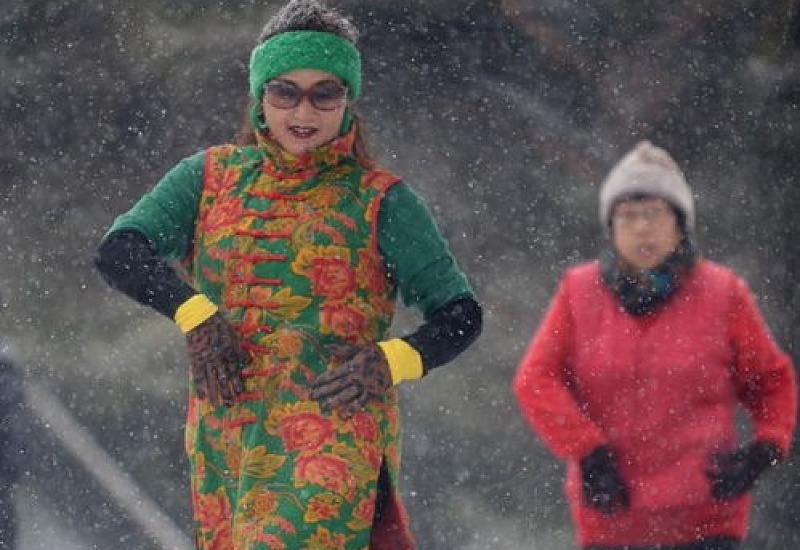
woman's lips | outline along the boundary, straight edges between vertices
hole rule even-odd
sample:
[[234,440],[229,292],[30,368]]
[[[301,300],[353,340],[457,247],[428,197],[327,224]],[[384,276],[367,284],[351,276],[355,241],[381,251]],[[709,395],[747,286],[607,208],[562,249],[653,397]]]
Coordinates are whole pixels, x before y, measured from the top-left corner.
[[293,126],[289,127],[289,131],[292,135],[294,137],[298,139],[305,140],[312,138],[318,131],[315,127]]

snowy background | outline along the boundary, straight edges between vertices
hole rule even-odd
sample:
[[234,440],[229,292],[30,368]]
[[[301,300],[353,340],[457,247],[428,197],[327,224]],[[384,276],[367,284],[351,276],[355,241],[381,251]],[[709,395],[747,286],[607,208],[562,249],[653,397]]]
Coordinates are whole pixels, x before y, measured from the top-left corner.
[[[787,0],[538,0],[368,0],[331,2],[353,16],[362,31],[361,47],[365,62],[365,95],[360,105],[376,156],[416,188],[428,201],[485,306],[486,324],[482,340],[451,365],[403,388],[405,448],[402,485],[421,549],[563,550],[572,546],[572,531],[561,492],[562,466],[524,425],[508,389],[517,363],[565,266],[594,256],[603,244],[596,217],[598,185],[614,162],[643,137],[669,150],[684,169],[698,200],[698,240],[706,256],[735,267],[749,282],[780,344],[800,363],[800,181],[800,2]],[[1,333],[24,369],[31,399],[26,476],[19,495],[24,548],[161,548],[170,527],[188,536],[189,502],[182,438],[186,380],[182,335],[172,323],[107,288],[92,267],[93,252],[113,217],[127,208],[179,159],[209,145],[229,140],[239,125],[246,96],[246,62],[260,26],[280,3],[244,1],[3,0],[0,4],[0,236]],[[769,474],[758,490],[748,550],[787,550],[800,547],[800,476],[796,452],[789,464]],[[402,311],[395,329],[400,332],[418,322],[414,312]],[[152,525],[140,516],[154,505],[163,521]]]

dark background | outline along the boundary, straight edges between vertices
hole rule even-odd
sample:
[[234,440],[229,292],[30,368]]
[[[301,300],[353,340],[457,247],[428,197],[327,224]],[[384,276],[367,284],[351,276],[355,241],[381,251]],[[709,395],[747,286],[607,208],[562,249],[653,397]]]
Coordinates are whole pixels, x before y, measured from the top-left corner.
[[[421,548],[568,549],[573,537],[561,491],[562,467],[523,423],[509,390],[516,364],[565,266],[595,256],[603,242],[596,215],[598,186],[611,166],[641,138],[670,150],[697,194],[698,240],[705,256],[736,268],[749,282],[779,343],[800,363],[799,210],[798,161],[800,139],[800,2],[787,0],[597,1],[542,0],[432,1],[333,1],[362,29],[361,47],[365,62],[365,96],[360,103],[376,156],[416,188],[428,201],[486,308],[486,328],[480,341],[453,364],[403,388],[405,431],[403,488]],[[246,63],[260,27],[279,2],[4,0],[0,6],[0,236],[0,289],[4,298],[1,335],[12,345],[30,383],[46,384],[113,458],[181,527],[189,527],[188,493],[182,439],[186,378],[182,336],[171,322],[108,289],[92,267],[92,255],[106,227],[181,158],[207,146],[229,140],[240,123],[246,92]],[[94,547],[156,548],[41,422],[30,428],[26,487],[37,505],[55,507],[61,522],[92,539]],[[748,549],[787,550],[800,544],[800,495],[796,452],[789,464],[770,474],[759,487]],[[402,311],[395,330],[401,331],[419,321],[412,312]]]

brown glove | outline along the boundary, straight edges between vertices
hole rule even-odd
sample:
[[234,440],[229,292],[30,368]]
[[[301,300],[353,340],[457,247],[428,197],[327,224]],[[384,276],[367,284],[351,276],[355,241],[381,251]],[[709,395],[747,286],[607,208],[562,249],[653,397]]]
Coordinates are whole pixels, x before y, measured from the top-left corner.
[[239,335],[233,326],[221,313],[217,312],[195,328],[186,333],[186,337],[191,373],[197,395],[202,398],[207,398],[215,405],[231,405],[237,395],[244,391],[244,385],[239,371],[248,362],[248,355],[241,345]]
[[388,362],[384,354],[376,344],[359,345],[341,344],[330,347],[332,358],[341,364],[327,371],[313,380],[311,398],[321,401],[324,411],[338,410],[343,418],[348,418],[364,407],[370,399],[380,397],[393,385]]

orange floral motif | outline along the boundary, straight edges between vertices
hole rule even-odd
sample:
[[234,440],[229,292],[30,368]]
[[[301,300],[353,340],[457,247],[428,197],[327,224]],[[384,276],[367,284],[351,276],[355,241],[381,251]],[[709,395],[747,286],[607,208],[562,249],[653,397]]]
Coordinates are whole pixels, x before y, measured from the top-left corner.
[[240,167],[236,165],[225,167],[222,177],[212,178],[211,180],[213,183],[207,187],[207,190],[212,193],[216,194],[224,192],[234,187],[238,183],[241,178],[242,172]]
[[334,437],[335,431],[331,421],[327,418],[310,412],[289,415],[283,418],[278,427],[278,432],[283,440],[287,451],[316,451]]
[[[241,427],[226,430],[227,442],[223,450],[228,467],[227,469],[231,472],[231,475],[237,475],[240,469],[242,454],[242,447],[236,443],[241,440]],[[236,417],[249,416],[253,415],[246,408],[237,405],[230,408],[238,411],[232,415],[232,421]],[[234,443],[230,444],[232,440]]]
[[213,493],[205,493],[195,492],[193,499],[196,505],[195,510],[195,518],[203,528],[220,529],[224,524],[229,526],[230,520],[230,504],[225,493],[224,488],[219,488]]
[[265,307],[275,302],[272,289],[268,287],[259,286],[255,286],[249,289],[249,300],[258,307]]
[[355,287],[355,275],[351,267],[346,261],[336,258],[319,258],[313,262],[307,273],[315,293],[335,299],[343,299],[353,291]]
[[271,492],[258,491],[252,500],[252,513],[255,517],[266,518],[271,516],[276,510],[278,505],[276,495]]
[[295,475],[295,481],[298,486],[303,486],[309,483],[315,484],[344,496],[350,502],[354,495],[356,482],[349,468],[348,461],[336,454],[330,453],[323,453],[315,455],[302,455],[296,460]]
[[346,550],[347,541],[353,537],[340,533],[335,533],[321,526],[319,526],[315,534],[308,539],[306,549],[309,550]]
[[[228,524],[216,526],[214,531],[210,532],[211,540],[205,540],[206,544],[200,547],[206,550],[229,550],[230,548],[234,548],[234,540],[231,527]],[[201,533],[201,538],[206,538],[202,532]]]
[[304,338],[303,333],[293,330],[283,330],[277,335],[278,347],[282,356],[294,356],[302,351]]
[[358,502],[353,511],[353,519],[348,524],[349,527],[358,530],[367,528],[372,524],[375,508],[376,491],[372,490],[367,497]]
[[362,286],[370,291],[379,295],[386,291],[388,284],[387,274],[384,266],[373,259],[373,252],[363,249],[359,251],[359,264],[364,267],[359,270],[358,283]]
[[373,415],[365,411],[358,411],[351,418],[349,424],[354,435],[361,440],[372,441],[377,439],[379,427]]
[[255,548],[257,543],[265,543],[270,550],[288,550],[285,542],[282,536],[264,530],[266,525],[271,525],[275,522],[271,519],[273,518],[252,516],[255,519],[248,521],[240,521],[236,524],[235,545],[229,548]]
[[329,493],[322,493],[311,498],[304,516],[304,521],[310,523],[326,520],[339,517],[339,512],[343,501],[340,496]]
[[233,280],[238,282],[244,279],[251,274],[252,270],[252,264],[240,260],[235,261],[231,261],[229,264],[228,271],[229,277]]
[[333,206],[341,199],[341,189],[335,186],[328,185],[326,186],[321,186],[314,194],[309,197],[309,204],[316,210]]
[[262,330],[261,315],[261,311],[256,308],[246,308],[244,312],[238,328],[243,335],[248,336],[258,332]]
[[273,519],[273,523],[286,533],[291,534],[295,534],[298,532],[297,527],[293,524],[287,519],[283,517],[278,516]]
[[238,285],[231,285],[225,288],[223,297],[224,303],[239,303],[244,301],[247,297],[248,293],[248,289],[243,285],[236,284]]
[[216,232],[223,228],[229,227],[241,218],[243,211],[242,199],[235,197],[220,197],[214,204],[212,208],[208,209],[206,214],[200,221],[199,230],[203,232],[212,233]]
[[320,308],[321,332],[324,334],[335,334],[348,341],[355,342],[359,340],[360,336],[364,333],[367,322],[364,312],[346,303],[340,302],[326,302]]
[[218,146],[208,150],[206,156],[205,176],[204,187],[215,194],[222,188],[221,182],[225,179],[226,169],[226,164],[222,161],[233,152],[235,146]]
[[368,446],[362,450],[363,455],[366,461],[374,471],[377,471],[383,461],[383,455],[381,449],[373,446]]

